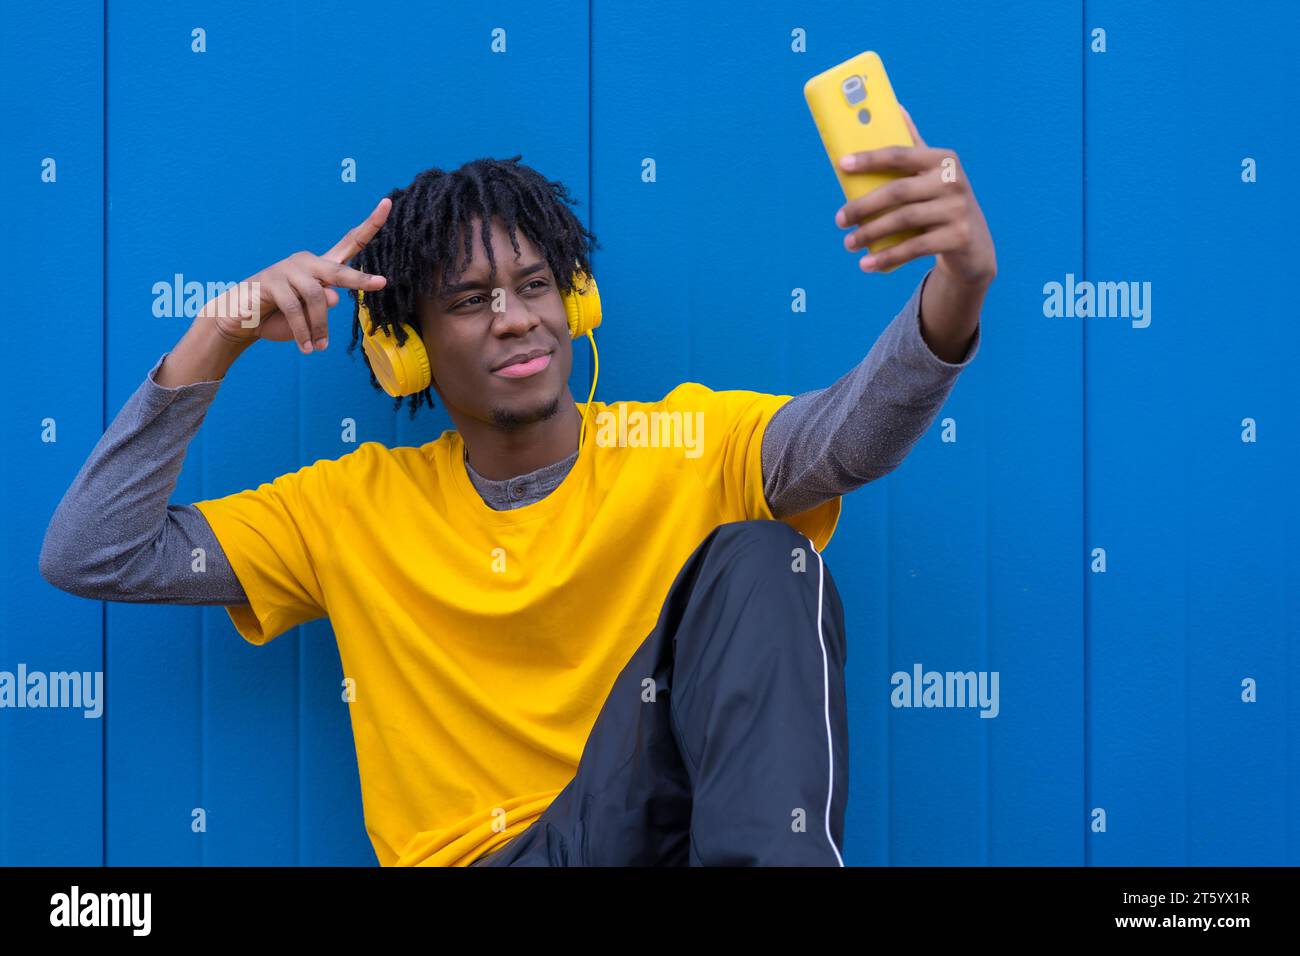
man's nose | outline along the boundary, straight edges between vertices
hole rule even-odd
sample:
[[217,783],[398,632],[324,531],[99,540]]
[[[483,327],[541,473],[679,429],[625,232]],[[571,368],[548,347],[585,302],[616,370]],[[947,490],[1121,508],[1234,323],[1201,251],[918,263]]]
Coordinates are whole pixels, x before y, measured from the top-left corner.
[[496,313],[494,319],[494,330],[500,333],[516,333],[525,332],[540,323],[540,316],[520,297],[507,293],[503,300],[503,306],[500,312]]

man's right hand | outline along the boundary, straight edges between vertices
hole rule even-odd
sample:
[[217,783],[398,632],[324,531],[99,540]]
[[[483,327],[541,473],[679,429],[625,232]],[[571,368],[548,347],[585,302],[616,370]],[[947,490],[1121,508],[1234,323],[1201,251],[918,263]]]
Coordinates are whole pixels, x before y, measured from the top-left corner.
[[368,292],[384,288],[387,277],[367,274],[345,265],[373,238],[384,224],[392,207],[391,199],[384,197],[366,220],[352,229],[324,255],[318,256],[308,252],[298,252],[270,266],[205,304],[197,319],[212,322],[214,331],[233,344],[245,346],[257,338],[279,341],[295,340],[304,355],[328,345],[328,309],[339,303],[339,295],[332,287],[352,288]]

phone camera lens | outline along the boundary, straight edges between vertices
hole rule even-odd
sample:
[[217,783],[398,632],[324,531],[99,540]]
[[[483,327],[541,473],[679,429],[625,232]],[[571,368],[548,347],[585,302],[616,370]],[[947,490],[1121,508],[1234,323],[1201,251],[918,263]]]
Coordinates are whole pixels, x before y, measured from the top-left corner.
[[847,78],[842,82],[841,87],[842,92],[849,105],[853,106],[860,103],[864,100],[866,95],[862,76],[854,75]]

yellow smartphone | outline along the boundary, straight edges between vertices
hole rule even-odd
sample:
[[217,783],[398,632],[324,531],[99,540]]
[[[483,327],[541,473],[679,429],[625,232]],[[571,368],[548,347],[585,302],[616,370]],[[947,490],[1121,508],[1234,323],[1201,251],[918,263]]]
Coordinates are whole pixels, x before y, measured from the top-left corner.
[[[804,95],[834,171],[847,200],[858,198],[907,173],[897,172],[849,173],[841,169],[839,161],[846,154],[894,145],[915,146],[880,57],[873,51],[865,51],[809,79],[804,85]],[[884,237],[867,245],[873,254],[921,233],[919,229],[912,229]],[[893,267],[879,270],[893,272]]]

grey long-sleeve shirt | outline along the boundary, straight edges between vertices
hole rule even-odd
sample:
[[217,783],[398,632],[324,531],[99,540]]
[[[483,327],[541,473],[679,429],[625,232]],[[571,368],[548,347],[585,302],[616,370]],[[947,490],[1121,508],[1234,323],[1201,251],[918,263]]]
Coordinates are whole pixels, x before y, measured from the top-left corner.
[[[167,389],[153,379],[168,353],[163,353],[109,426],[60,502],[46,531],[39,567],[47,582],[77,595],[96,600],[193,605],[247,605],[247,597],[205,517],[192,505],[169,504],[186,452],[220,386],[220,379]],[[882,476],[897,467],[934,420],[959,375],[979,351],[979,328],[960,363],[949,363],[936,356],[920,335],[920,300],[924,277],[902,310],[883,331],[863,361],[829,387],[799,394],[776,411],[765,430],[761,455],[765,495],[776,517],[795,514]],[[521,507],[544,498],[561,483],[578,457],[576,452],[565,459],[504,481],[482,477],[465,461],[469,478],[489,506],[497,510]],[[189,573],[192,549],[203,548],[207,556],[207,574]]]

